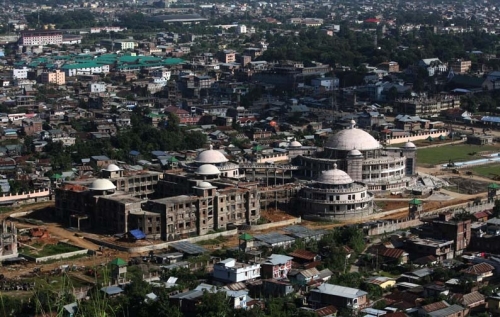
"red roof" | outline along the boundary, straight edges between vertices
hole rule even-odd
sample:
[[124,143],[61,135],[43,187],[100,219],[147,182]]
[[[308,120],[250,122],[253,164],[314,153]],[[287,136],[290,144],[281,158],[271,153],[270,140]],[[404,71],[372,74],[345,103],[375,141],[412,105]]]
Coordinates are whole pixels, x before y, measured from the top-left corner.
[[469,267],[463,270],[462,271],[462,272],[473,275],[478,275],[493,271],[494,269],[495,268],[491,265],[487,263],[483,262]]
[[381,256],[386,257],[397,259],[398,259],[404,254],[404,250],[393,248],[394,249],[388,248],[381,253],[380,254]]
[[379,23],[380,21],[379,19],[373,18],[368,18],[370,19],[366,19],[365,22],[368,23]]
[[295,258],[301,259],[309,261],[314,261],[315,258],[317,254],[313,252],[305,250],[296,250],[288,255],[291,256]]
[[336,307],[329,305],[331,306],[328,306],[315,310],[315,312],[319,317],[326,316],[334,314],[338,311]]
[[174,106],[170,106],[166,108],[165,107],[165,112],[173,113],[178,114],[189,114],[189,112],[183,109]]

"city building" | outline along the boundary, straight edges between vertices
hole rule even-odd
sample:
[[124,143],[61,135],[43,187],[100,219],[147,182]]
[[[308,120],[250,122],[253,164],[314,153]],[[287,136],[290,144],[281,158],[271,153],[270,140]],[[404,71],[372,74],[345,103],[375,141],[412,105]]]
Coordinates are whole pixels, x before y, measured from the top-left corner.
[[229,283],[243,282],[255,279],[260,277],[260,273],[261,267],[259,263],[253,264],[241,263],[232,258],[228,258],[213,265],[213,278],[222,282]]
[[24,46],[37,46],[54,45],[58,45],[62,44],[63,39],[63,35],[61,31],[53,30],[36,30],[32,31],[21,31],[20,44]]
[[288,256],[279,254],[273,254],[266,259],[266,260],[261,263],[262,273],[262,278],[282,279],[286,278],[288,273],[292,268],[292,263],[293,257]]
[[460,98],[452,96],[445,95],[434,98],[413,98],[397,99],[393,106],[393,112],[412,116],[436,116],[450,109],[460,108]]
[[65,72],[63,72],[58,69],[59,70],[44,72],[41,75],[41,83],[46,84],[66,85],[64,84],[66,83],[65,76]]
[[472,66],[472,62],[469,60],[455,59],[449,62],[449,68],[456,74],[463,74],[469,72]]
[[313,156],[299,155],[292,161],[303,168],[299,171],[303,177],[311,179],[317,178],[323,171],[332,170],[335,164],[337,169],[345,171],[353,181],[365,183],[370,191],[397,189],[404,188],[415,182],[416,164],[416,147],[410,141],[400,148],[385,148],[372,136],[368,133],[355,127],[356,122],[352,121],[350,128],[344,129],[331,136],[324,145],[324,151],[318,152]]
[[105,40],[101,40],[100,45],[111,51],[119,50],[121,51],[134,49],[137,43],[133,40],[117,39],[110,40],[112,39],[103,39]]

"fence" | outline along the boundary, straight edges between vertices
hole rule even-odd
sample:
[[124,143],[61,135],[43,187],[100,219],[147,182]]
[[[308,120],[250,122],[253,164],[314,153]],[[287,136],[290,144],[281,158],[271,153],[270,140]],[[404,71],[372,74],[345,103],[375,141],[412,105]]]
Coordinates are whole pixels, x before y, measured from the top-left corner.
[[50,190],[48,189],[39,189],[41,190],[36,190],[25,193],[17,194],[13,194],[9,193],[1,195],[0,198],[0,202],[10,202],[10,201],[14,202],[22,200],[28,200],[33,199],[37,202],[39,198],[49,198],[50,196]]

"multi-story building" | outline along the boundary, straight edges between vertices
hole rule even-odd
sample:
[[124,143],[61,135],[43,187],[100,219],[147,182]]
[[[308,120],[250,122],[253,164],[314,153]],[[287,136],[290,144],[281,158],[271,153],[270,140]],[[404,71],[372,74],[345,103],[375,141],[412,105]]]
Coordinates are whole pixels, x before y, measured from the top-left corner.
[[322,219],[331,219],[363,217],[373,212],[373,197],[371,193],[367,192],[367,186],[360,182],[354,182],[350,176],[345,172],[337,168],[335,163],[334,169],[322,172],[316,182],[304,186],[299,193],[300,210],[302,210],[303,218]]
[[472,64],[473,63],[469,60],[455,59],[449,62],[449,68],[456,74],[463,74],[469,72],[471,68]]
[[59,70],[56,70],[52,72],[45,72],[41,74],[41,82],[45,84],[49,83],[59,85],[65,85],[65,72],[63,72]]
[[[345,171],[354,182],[361,182],[367,185],[369,190],[373,191],[405,188],[415,180],[412,176],[416,173],[416,147],[410,141],[400,148],[385,148],[368,133],[355,127],[355,122],[351,120],[351,127],[340,131],[330,137],[324,146],[324,151],[316,152],[314,156],[302,155],[296,157],[293,162],[303,167],[301,171],[303,177],[311,179],[319,177],[323,171],[332,170],[335,164],[339,170]],[[364,191],[360,188],[360,193]]]
[[437,219],[428,219],[424,225],[412,230],[421,237],[427,237],[445,240],[453,240],[454,242],[455,255],[460,255],[468,247],[471,240],[471,219],[461,220],[452,220],[453,215],[449,213],[441,214]]
[[460,108],[460,99],[452,96],[445,95],[437,98],[431,98],[419,99],[415,98],[409,99],[400,99],[396,100],[393,106],[393,112],[401,114],[416,116],[427,116],[438,115],[447,110],[451,109]]
[[236,62],[236,52],[233,50],[222,50],[224,51],[220,51],[217,55],[218,60],[223,63],[232,63]]
[[232,258],[228,258],[213,265],[213,275],[214,279],[224,282],[228,283],[232,283],[243,282],[255,279],[260,277],[260,273],[261,267],[258,263],[253,264],[241,263]]
[[22,122],[22,131],[27,135],[32,135],[41,132],[43,129],[43,121],[38,118],[34,118],[30,119],[23,119]]
[[53,30],[35,30],[33,31],[25,31],[21,32],[20,44],[24,46],[35,46],[54,45],[58,45],[62,44],[63,39],[63,35],[61,31]]
[[266,260],[261,263],[262,273],[262,278],[282,279],[287,278],[287,274],[292,268],[292,263],[293,257],[288,256],[279,254],[273,254],[266,259]]
[[398,62],[392,61],[389,62],[384,62],[380,64],[377,65],[377,68],[381,70],[384,70],[390,73],[396,73],[400,71]]
[[13,79],[27,79],[28,77],[28,73],[30,70],[28,67],[24,66],[21,68],[14,68],[12,71],[12,75]]
[[116,50],[121,50],[121,51],[134,49],[136,45],[136,42],[132,40],[117,39],[113,40],[107,39],[103,39],[105,40],[101,40],[100,44],[104,47],[111,51]]
[[415,258],[427,256],[431,255],[435,257],[439,263],[444,260],[453,258],[454,254],[453,246],[454,242],[453,240],[440,240],[428,238],[424,239],[418,238],[413,238],[405,241],[405,247],[411,255]]
[[89,62],[85,63],[65,64],[60,68],[65,72],[65,76],[70,77],[80,75],[104,74],[108,74],[110,69],[109,65],[104,64],[100,64],[93,62]]

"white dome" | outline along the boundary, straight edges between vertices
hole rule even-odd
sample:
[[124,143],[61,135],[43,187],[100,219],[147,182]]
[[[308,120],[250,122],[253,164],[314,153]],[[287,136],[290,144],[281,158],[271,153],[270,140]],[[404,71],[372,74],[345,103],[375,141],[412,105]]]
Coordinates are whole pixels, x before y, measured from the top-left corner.
[[352,127],[349,129],[345,129],[338,132],[329,138],[325,145],[325,148],[343,150],[351,150],[354,148],[361,151],[366,150],[370,150],[377,149],[381,147],[379,142],[372,136],[368,133],[360,129]]
[[92,190],[97,191],[105,191],[112,190],[116,189],[116,187],[112,182],[107,179],[95,179],[97,180],[93,181],[89,188]]
[[362,156],[362,153],[358,150],[356,149],[352,149],[354,150],[349,151],[347,155],[350,156]]
[[208,164],[212,164],[228,162],[228,160],[220,151],[214,150],[213,149],[212,145],[211,145],[209,150],[206,150],[198,154],[198,155],[195,160],[196,163]]
[[302,147],[302,144],[299,142],[295,140],[289,143],[289,147]]
[[416,148],[416,145],[413,143],[409,141],[405,143],[404,148]]
[[353,182],[352,178],[345,172],[337,168],[336,164],[335,164],[333,169],[325,171],[323,171],[320,175],[317,180],[319,183],[335,185],[349,184]]
[[203,164],[196,169],[195,174],[202,175],[218,175],[221,173],[217,167],[211,164]]
[[109,164],[105,170],[105,171],[112,172],[120,171],[121,170],[117,165],[113,164]]
[[211,183],[203,181],[204,182],[200,182],[197,187],[202,188],[212,188],[214,187]]

